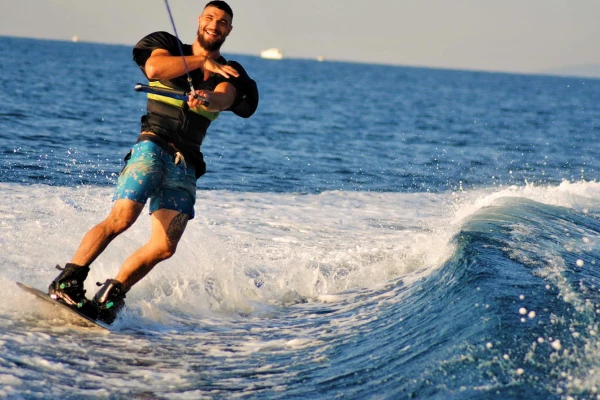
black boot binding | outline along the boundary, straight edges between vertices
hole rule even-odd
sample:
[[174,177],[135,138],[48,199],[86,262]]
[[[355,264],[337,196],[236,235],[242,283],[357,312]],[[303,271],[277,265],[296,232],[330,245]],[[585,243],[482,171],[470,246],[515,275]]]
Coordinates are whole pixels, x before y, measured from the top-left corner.
[[109,279],[104,284],[98,283],[96,284],[101,287],[93,298],[93,302],[98,314],[96,318],[97,319],[110,324],[116,319],[118,313],[124,306],[125,291],[124,291],[121,283],[115,280]]
[[89,300],[85,297],[84,282],[90,270],[89,266],[79,266],[68,262],[63,269],[58,264],[56,268],[62,271],[49,286],[48,290],[48,294],[54,299],[64,303],[69,306],[85,314],[89,306]]

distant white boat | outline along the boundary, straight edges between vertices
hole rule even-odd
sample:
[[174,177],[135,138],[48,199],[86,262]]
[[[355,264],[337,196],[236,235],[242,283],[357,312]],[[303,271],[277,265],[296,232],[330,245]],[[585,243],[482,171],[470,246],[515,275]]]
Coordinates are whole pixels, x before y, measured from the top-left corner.
[[73,35],[72,38],[72,42],[77,42],[79,41],[79,37],[77,35]]
[[261,58],[270,59],[280,60],[283,59],[283,54],[280,49],[276,48],[268,48],[270,49],[262,50],[260,54]]

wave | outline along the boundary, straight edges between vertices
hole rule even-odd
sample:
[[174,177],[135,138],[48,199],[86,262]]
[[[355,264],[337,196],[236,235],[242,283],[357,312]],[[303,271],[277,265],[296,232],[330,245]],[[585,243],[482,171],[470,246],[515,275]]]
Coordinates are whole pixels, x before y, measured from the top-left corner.
[[[496,200],[467,218],[454,238],[456,250],[450,259],[425,281],[412,288],[413,294],[406,297],[392,314],[403,322],[398,326],[400,343],[394,343],[397,349],[410,348],[403,357],[385,361],[386,368],[393,365],[404,371],[411,371],[410,378],[402,382],[400,393],[445,398],[452,394],[458,398],[560,398],[567,395],[577,398],[596,397],[599,342],[597,336],[598,291],[600,275],[596,266],[600,259],[600,222],[587,214],[522,198],[504,197]],[[382,354],[398,353],[384,348]]]
[[[161,265],[129,293],[127,316],[117,321],[115,334],[123,333],[117,341],[95,338],[86,344],[102,348],[107,369],[118,365],[122,377],[112,377],[114,390],[132,390],[140,382],[135,363],[123,365],[120,353],[127,347],[131,358],[152,359],[155,382],[147,389],[171,397],[192,391],[201,395],[282,398],[380,397],[387,398],[591,398],[598,394],[598,325],[600,277],[596,267],[600,254],[600,185],[594,182],[565,183],[554,187],[527,186],[441,194],[357,193],[331,192],[313,195],[202,192],[197,205],[198,224],[189,226],[177,256]],[[66,258],[89,224],[108,213],[110,192],[102,188],[74,189],[0,184],[0,225],[5,233],[0,240],[0,279],[7,289],[0,296],[0,313],[12,322],[3,326],[0,341],[10,344],[16,335],[24,344],[33,339],[19,333],[23,326],[47,331],[53,320],[35,319],[11,281],[20,280],[42,287],[54,276],[48,260]],[[124,255],[145,241],[148,226],[143,219],[109,248],[92,268],[92,282],[115,272]],[[55,361],[72,351],[71,335],[47,344],[46,357]],[[27,351],[7,345],[1,360],[29,358]],[[181,370],[170,390],[160,389],[160,380],[172,378],[174,368]],[[77,373],[84,379],[93,372],[81,367]],[[62,393],[59,381],[52,394]],[[41,385],[30,393],[45,393]],[[199,379],[197,367],[207,372]],[[45,371],[33,375],[43,380]],[[65,393],[73,388],[63,382]]]

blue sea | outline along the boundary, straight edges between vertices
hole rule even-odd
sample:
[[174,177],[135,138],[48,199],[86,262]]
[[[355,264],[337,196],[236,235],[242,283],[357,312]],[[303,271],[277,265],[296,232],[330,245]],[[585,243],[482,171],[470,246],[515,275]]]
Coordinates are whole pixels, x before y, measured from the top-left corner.
[[[600,80],[295,59],[273,60],[224,52],[225,57],[240,62],[259,85],[262,100],[254,117],[245,120],[226,112],[210,127],[203,149],[209,172],[197,182],[196,218],[189,223],[175,256],[159,265],[127,294],[126,307],[109,333],[74,325],[55,309],[37,301],[15,286],[18,281],[44,290],[58,272],[54,267],[69,261],[86,231],[109,215],[115,181],[126,153],[136,140],[146,99],[132,87],[145,82],[127,46],[0,37],[0,380],[0,398],[27,399],[596,399],[600,396]],[[150,219],[145,211],[134,226],[116,239],[94,264],[85,286],[89,295],[96,291],[95,283],[115,276],[125,258],[149,239]]]

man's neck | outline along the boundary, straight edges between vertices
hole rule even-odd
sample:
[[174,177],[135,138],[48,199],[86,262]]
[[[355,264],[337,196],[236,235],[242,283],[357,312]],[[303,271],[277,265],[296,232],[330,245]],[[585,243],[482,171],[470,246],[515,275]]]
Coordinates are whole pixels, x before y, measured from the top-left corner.
[[194,55],[202,55],[207,56],[214,60],[218,60],[219,59],[221,55],[219,50],[211,52],[207,51],[206,49],[201,46],[197,39],[196,39],[192,45],[192,50]]

